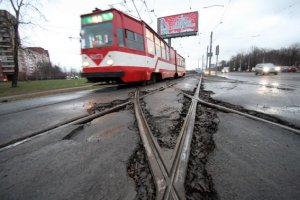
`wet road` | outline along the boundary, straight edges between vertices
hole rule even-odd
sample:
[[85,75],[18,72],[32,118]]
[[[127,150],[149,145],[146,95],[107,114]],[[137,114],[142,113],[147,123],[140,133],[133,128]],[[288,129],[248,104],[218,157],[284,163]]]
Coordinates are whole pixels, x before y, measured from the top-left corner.
[[[213,153],[210,155],[207,167],[208,171],[213,179],[219,198],[227,200],[237,199],[243,199],[247,200],[256,199],[260,200],[267,199],[299,199],[300,193],[300,136],[296,134],[268,124],[256,121],[237,115],[228,113],[218,112],[218,116],[220,120],[218,130],[214,136],[216,146]],[[206,79],[204,85],[205,90],[213,91],[212,98],[236,105],[242,106],[248,109],[266,113],[290,122],[299,127],[300,121],[300,74],[282,74],[278,76],[255,76],[251,73],[228,73],[225,79],[221,77],[211,77]]]
[[59,129],[18,146],[0,153],[0,199],[38,199],[83,199],[134,199],[135,195],[135,185],[133,180],[127,176],[127,161],[135,149],[139,139],[137,132],[130,130],[134,122],[134,116],[128,110],[116,113],[112,113],[83,126],[72,126]]
[[[75,125],[54,130],[45,135],[8,150],[0,152],[0,199],[134,199],[136,195],[136,186],[133,180],[127,175],[127,164],[140,142],[133,113],[130,106],[119,112],[115,112],[82,125]],[[214,137],[216,148],[209,157],[207,169],[212,178],[219,197],[225,199],[295,199],[299,196],[300,160],[300,143],[299,136],[287,131],[233,114],[214,111],[210,108],[210,112],[218,112],[219,122],[218,130]],[[27,129],[33,131],[74,116],[87,113],[87,106],[96,103],[105,103],[118,99],[122,100],[130,98],[135,88],[111,88],[92,91],[87,91],[16,102],[0,104],[0,128],[8,133],[1,131],[0,138],[7,141],[27,134]],[[267,104],[282,106],[287,101],[291,104],[299,105],[299,84],[297,77],[269,76],[253,76],[249,74],[237,73],[232,75],[236,79],[229,79],[209,77],[204,80],[204,89],[214,91],[213,98],[217,98],[233,104],[256,108],[251,99]],[[151,114],[163,115],[166,119],[171,116],[170,111],[180,111],[181,97],[177,92],[173,93],[169,88],[162,92],[163,98],[155,95],[146,98],[145,102],[155,108],[160,105],[157,110],[153,109],[148,110]],[[193,91],[197,79],[187,78],[175,87],[188,91]],[[269,80],[278,79],[285,80],[276,87],[260,84],[259,80],[267,78]],[[144,87],[143,90],[150,90],[166,85],[164,81],[155,85]],[[297,119],[288,113],[281,115],[283,119],[293,119],[297,124]],[[267,90],[263,94],[259,93],[265,86]],[[172,124],[167,124],[165,128],[172,127]],[[1,106],[8,105],[9,109]],[[15,124],[7,128],[10,123]],[[246,91],[251,92],[249,96]]]
[[56,95],[38,98],[5,103],[0,103],[0,145],[5,144],[20,137],[24,137],[31,134],[31,133],[41,131],[60,123],[70,120],[82,115],[87,115],[87,109],[91,107],[95,102],[100,103],[106,103],[116,99],[124,100],[128,98],[128,92],[133,88],[123,89],[118,92],[114,92],[118,89],[115,85],[110,87],[91,90],[67,93]]
[[256,76],[252,73],[228,73],[219,75],[227,79],[211,79],[206,81],[211,84],[207,84],[205,88],[207,90],[212,90],[215,94],[211,96],[215,99],[233,104],[242,106],[247,109],[269,114],[281,119],[292,123],[296,125],[300,125],[300,73],[281,73],[277,76],[273,75],[267,76]]
[[[140,142],[132,110],[129,106],[123,110],[109,114],[84,124],[68,126],[51,130],[46,134],[35,138],[13,148],[0,151],[0,199],[134,199],[136,195],[135,181],[127,175],[127,166],[130,159]],[[11,107],[11,113],[4,109],[1,116],[0,130],[7,130],[0,133],[1,142],[20,137],[30,131],[38,130],[51,123],[55,123],[66,118],[87,112],[85,104],[106,103],[117,99],[122,100],[132,97],[135,87],[117,89],[115,88],[59,95],[50,97],[45,97],[42,103],[40,98],[5,104]],[[151,90],[165,86],[167,82],[163,82],[151,86],[143,87],[144,91]],[[55,100],[58,99],[69,99],[61,102]],[[14,123],[9,127],[5,127],[10,123]],[[29,103],[34,100],[37,104]],[[19,110],[12,105],[19,106]]]

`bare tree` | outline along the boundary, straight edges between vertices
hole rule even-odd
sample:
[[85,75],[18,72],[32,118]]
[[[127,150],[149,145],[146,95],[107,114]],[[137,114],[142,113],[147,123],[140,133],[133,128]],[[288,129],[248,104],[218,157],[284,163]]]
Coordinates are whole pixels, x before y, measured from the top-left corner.
[[18,59],[19,55],[19,49],[21,46],[21,42],[19,33],[19,29],[21,24],[33,24],[32,22],[23,20],[24,14],[27,11],[33,11],[37,13],[43,18],[45,18],[44,17],[37,7],[35,5],[33,0],[9,0],[11,6],[14,12],[15,18],[10,22],[13,28],[14,35],[13,42],[13,55],[15,67],[14,65],[14,75],[12,81],[12,87],[16,87],[18,86],[17,81],[18,83],[19,65]]

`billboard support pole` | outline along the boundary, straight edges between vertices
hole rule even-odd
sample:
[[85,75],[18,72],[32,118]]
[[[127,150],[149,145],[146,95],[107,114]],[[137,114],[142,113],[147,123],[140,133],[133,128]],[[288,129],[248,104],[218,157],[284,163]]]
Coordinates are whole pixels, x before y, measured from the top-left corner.
[[168,38],[168,45],[171,46],[171,38]]

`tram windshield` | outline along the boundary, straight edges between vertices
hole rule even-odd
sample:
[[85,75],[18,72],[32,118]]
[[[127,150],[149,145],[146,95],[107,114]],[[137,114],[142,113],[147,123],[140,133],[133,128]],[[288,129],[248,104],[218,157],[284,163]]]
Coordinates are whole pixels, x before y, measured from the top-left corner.
[[113,35],[112,22],[103,22],[105,23],[101,23],[92,25],[87,25],[82,27],[81,32],[81,47],[82,49],[93,48],[109,46],[111,46],[113,42]]

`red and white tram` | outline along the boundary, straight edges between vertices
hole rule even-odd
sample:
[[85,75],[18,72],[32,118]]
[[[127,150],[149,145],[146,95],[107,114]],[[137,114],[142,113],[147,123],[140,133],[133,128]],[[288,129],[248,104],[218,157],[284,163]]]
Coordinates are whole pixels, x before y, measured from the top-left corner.
[[171,47],[149,26],[144,22],[133,18],[115,9],[103,11],[97,9],[92,12],[81,16],[81,44],[82,64],[83,68],[82,72],[82,76],[93,82],[102,81],[115,81],[118,83],[125,83],[143,81],[154,79],[154,80],[167,78],[185,76],[185,59],[181,56]]

